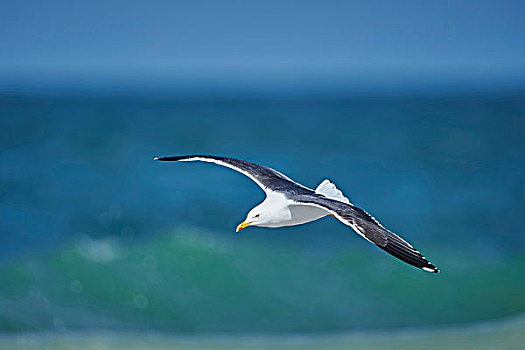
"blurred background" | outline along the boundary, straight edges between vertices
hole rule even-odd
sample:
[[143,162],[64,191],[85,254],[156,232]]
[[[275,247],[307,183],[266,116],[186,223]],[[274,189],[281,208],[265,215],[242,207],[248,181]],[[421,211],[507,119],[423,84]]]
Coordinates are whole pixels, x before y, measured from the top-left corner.
[[[0,5],[0,348],[10,349],[269,348],[449,349],[520,348],[525,340],[525,237],[521,222],[525,212],[525,6],[522,1],[403,2],[293,1],[89,1],[3,1]],[[438,275],[422,272],[387,255],[330,217],[302,226],[277,229],[249,228],[235,235],[235,227],[265,195],[252,181],[231,170],[207,164],[154,163],[152,156],[202,153],[235,157],[271,166],[312,189],[328,177],[357,205],[374,215],[388,228],[409,240],[443,271]]]

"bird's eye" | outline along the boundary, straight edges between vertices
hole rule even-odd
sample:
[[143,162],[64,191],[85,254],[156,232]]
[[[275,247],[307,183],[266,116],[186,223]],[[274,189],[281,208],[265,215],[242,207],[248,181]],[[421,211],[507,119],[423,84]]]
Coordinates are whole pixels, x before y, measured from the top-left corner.
[[256,217],[254,218],[259,218],[260,216],[260,214],[258,214],[254,216]]

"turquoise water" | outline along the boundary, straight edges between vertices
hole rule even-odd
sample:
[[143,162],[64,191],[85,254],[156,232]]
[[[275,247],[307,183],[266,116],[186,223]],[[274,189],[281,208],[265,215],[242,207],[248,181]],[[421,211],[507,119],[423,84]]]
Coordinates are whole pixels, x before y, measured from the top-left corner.
[[497,322],[487,322],[466,326],[415,330],[354,332],[300,335],[295,334],[277,335],[173,335],[155,332],[114,332],[102,331],[75,333],[77,332],[46,332],[22,334],[11,334],[0,338],[0,348],[15,350],[50,349],[54,350],[65,349],[148,349],[161,350],[174,348],[184,350],[197,349],[201,350],[222,349],[321,349],[325,350],[352,349],[360,350],[369,349],[381,350],[385,349],[392,350],[418,349],[439,350],[457,349],[468,350],[490,350],[494,349],[521,350],[525,339],[525,321],[521,318]]
[[[41,331],[143,330],[185,334],[269,334],[391,330],[426,327],[448,327],[518,317],[525,311],[525,237],[521,223],[525,207],[525,139],[525,96],[501,96],[299,100],[239,99],[173,99],[5,97],[0,98],[0,331],[8,334]],[[261,190],[249,180],[229,170],[205,164],[161,164],[151,161],[154,155],[209,153],[249,159],[275,168],[312,188],[325,178],[332,180],[353,202],[375,215],[384,225],[408,239],[443,272],[438,275],[424,273],[388,256],[330,217],[301,227],[275,229],[249,228],[236,235],[234,229],[252,206],[264,199]]]

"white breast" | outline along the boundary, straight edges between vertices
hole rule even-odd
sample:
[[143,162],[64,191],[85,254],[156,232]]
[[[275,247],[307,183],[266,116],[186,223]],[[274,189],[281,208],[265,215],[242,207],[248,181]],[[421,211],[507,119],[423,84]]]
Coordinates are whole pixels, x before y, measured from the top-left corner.
[[291,215],[291,221],[285,226],[298,225],[317,220],[329,214],[325,210],[315,207],[303,205],[290,205],[289,207]]
[[258,206],[251,211],[261,211],[265,221],[262,223],[257,223],[256,226],[269,227],[277,228],[278,227],[289,226],[302,224],[316,220],[328,215],[328,212],[320,208],[312,206],[296,204],[296,203],[287,199],[282,193],[276,192],[269,192],[265,200]]

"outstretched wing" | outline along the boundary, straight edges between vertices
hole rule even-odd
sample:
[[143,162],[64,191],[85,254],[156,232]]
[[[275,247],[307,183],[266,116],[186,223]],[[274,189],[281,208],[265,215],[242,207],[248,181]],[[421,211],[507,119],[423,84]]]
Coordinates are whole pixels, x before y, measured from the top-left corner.
[[310,195],[297,196],[293,199],[297,204],[313,206],[324,209],[346,225],[350,226],[357,233],[383,250],[397,258],[411,265],[422,269],[429,272],[439,273],[439,269],[431,263],[417,250],[410,244],[397,235],[383,227],[377,220],[363,210],[352,205],[335,200],[320,196]]
[[271,191],[278,191],[285,192],[300,188],[310,190],[295,182],[283,174],[275,170],[252,162],[231,158],[206,155],[188,155],[186,156],[155,157],[154,160],[163,161],[200,161],[213,163],[230,168],[243,174],[252,180],[266,192]]

